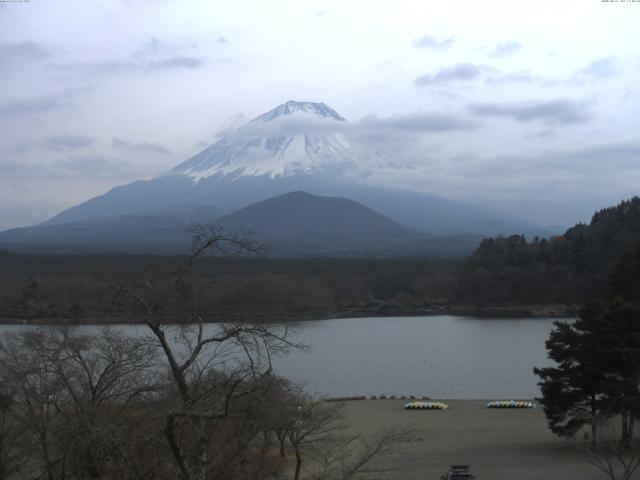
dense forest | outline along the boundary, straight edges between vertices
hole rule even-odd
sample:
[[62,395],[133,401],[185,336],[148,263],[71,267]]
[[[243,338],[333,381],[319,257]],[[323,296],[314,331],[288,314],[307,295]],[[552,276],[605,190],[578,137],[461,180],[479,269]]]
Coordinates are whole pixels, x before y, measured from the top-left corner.
[[[429,259],[281,259],[259,258],[214,258],[196,266],[188,284],[191,296],[198,299],[201,314],[212,320],[227,318],[242,320],[309,319],[338,315],[384,314],[422,312],[426,308],[439,308],[448,302],[453,285],[461,266],[461,261]],[[185,262],[184,256],[98,255],[40,255],[5,253],[0,255],[0,319],[31,320],[40,319],[98,321],[131,321],[117,305],[108,304],[108,286],[141,284],[149,280],[168,288],[168,277]]]
[[[595,213],[590,224],[577,224],[561,236],[529,240],[520,235],[485,239],[474,253],[465,260],[422,258],[324,258],[217,257],[196,266],[186,289],[199,302],[198,309],[209,320],[231,319],[240,320],[312,319],[330,316],[416,314],[439,312],[516,315],[541,314],[573,314],[572,307],[605,290],[608,276],[618,260],[640,244],[640,198],[635,198]],[[73,255],[24,254],[0,251],[0,319],[7,321],[24,320],[28,321],[45,320],[76,322],[126,322],[135,320],[124,306],[107,302],[109,287],[154,282],[161,286],[185,260],[183,256],[109,254]]]
[[622,256],[634,250],[640,243],[640,198],[635,197],[614,207],[603,209],[594,214],[590,224],[578,224],[568,230],[564,235],[543,239],[535,238],[529,241],[520,235],[484,240],[479,247],[467,260],[456,282],[454,298],[460,303],[513,305],[533,303],[540,304],[577,304],[601,293],[606,287],[607,277]]

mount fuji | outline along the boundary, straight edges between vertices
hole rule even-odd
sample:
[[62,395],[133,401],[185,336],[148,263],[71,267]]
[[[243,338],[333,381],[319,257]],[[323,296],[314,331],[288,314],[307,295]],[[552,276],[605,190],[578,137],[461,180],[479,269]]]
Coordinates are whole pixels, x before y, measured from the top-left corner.
[[187,225],[189,217],[204,221],[202,213],[211,212],[211,220],[237,211],[255,203],[292,192],[303,192],[322,197],[339,197],[357,202],[407,229],[420,234],[481,236],[518,233],[530,235],[546,235],[550,233],[541,227],[487,208],[431,195],[406,191],[399,185],[392,188],[367,184],[369,174],[379,166],[392,162],[388,156],[351,137],[349,121],[323,103],[289,101],[261,115],[226,135],[214,144],[165,173],[149,180],[142,180],[116,187],[106,193],[63,211],[44,223],[29,229],[32,233],[42,228],[72,224],[76,227],[84,222],[92,223],[110,217],[136,218],[142,216],[177,218]]
[[196,183],[203,179],[216,176],[237,179],[241,177],[267,177],[273,179],[303,174],[307,175],[324,171],[363,167],[363,163],[375,155],[350,140],[339,130],[347,121],[331,108],[322,103],[298,102],[290,101],[256,118],[202,152],[174,168],[172,173],[189,177]]

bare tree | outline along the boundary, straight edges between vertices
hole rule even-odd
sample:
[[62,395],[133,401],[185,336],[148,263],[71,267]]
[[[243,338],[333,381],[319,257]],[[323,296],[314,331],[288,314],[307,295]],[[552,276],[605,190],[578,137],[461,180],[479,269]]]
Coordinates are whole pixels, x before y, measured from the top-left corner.
[[119,420],[138,403],[146,403],[157,389],[154,370],[155,348],[143,339],[129,337],[116,330],[104,328],[94,335],[80,334],[76,329],[58,328],[48,332],[49,337],[41,350],[48,365],[64,386],[64,395],[53,399],[57,409],[64,417],[66,433],[69,439],[69,454],[70,466],[81,476],[100,478],[108,467],[120,462],[129,463],[130,459],[124,454],[127,445],[118,434],[121,427]]
[[[10,420],[22,429],[29,441],[24,452],[30,459],[30,471],[41,469],[46,478],[101,478],[107,470],[117,469],[119,463],[130,464],[133,455],[126,455],[128,445],[121,434],[122,421],[134,408],[135,403],[145,400],[155,390],[152,366],[154,356],[153,347],[142,340],[131,338],[110,329],[102,329],[93,335],[83,334],[72,328],[59,327],[26,331],[7,335],[0,344],[0,379],[9,390],[12,400]],[[135,469],[127,468],[130,472],[126,478],[136,478]]]
[[272,371],[272,358],[304,346],[296,342],[287,324],[248,323],[234,322],[205,324],[188,279],[196,265],[213,254],[261,253],[262,249],[247,234],[229,235],[217,227],[195,227],[193,254],[170,276],[131,285],[115,285],[109,288],[114,306],[127,308],[136,321],[143,317],[148,334],[127,336],[121,330],[63,327],[27,330],[3,336],[0,346],[0,479],[19,473],[23,478],[52,480],[106,478],[114,480],[180,478],[185,480],[228,479],[271,479],[280,475],[281,462],[259,447],[261,436],[275,431],[283,457],[287,440],[296,456],[295,480],[301,477],[303,455],[310,459],[305,473],[312,479],[347,479],[364,470],[374,458],[386,453],[401,434],[393,430],[369,437],[341,435],[341,407],[312,400]]
[[628,480],[632,478],[640,466],[640,440],[628,439],[622,440],[617,438],[610,432],[603,434],[601,433],[597,447],[590,442],[586,442],[581,449],[589,463],[595,467],[607,477],[611,480]]
[[384,430],[372,435],[345,434],[346,426],[342,421],[344,404],[316,401],[311,399],[298,389],[295,410],[289,409],[288,423],[281,424],[294,451],[296,460],[293,476],[294,480],[299,480],[302,475],[304,457],[308,459],[304,477],[313,480],[347,480],[364,471],[380,473],[389,469],[383,468],[372,469],[371,464],[373,460],[391,453],[393,447],[413,433],[414,429],[396,427]]
[[294,480],[299,480],[302,468],[303,455],[303,451],[307,448],[322,441],[342,427],[338,422],[342,417],[343,404],[329,404],[318,401],[310,400],[303,395],[299,395],[295,413],[292,414],[291,420],[287,428],[287,436],[294,451],[296,459],[296,463],[294,475]]
[[5,387],[12,400],[11,412],[13,419],[24,431],[27,454],[32,460],[32,469],[41,470],[47,479],[61,478],[66,466],[65,447],[60,428],[63,423],[61,415],[55,405],[56,400],[62,394],[63,388],[62,382],[50,369],[40,347],[43,336],[38,330],[5,335],[0,345],[0,381]]
[[22,431],[12,415],[13,399],[8,394],[4,393],[0,386],[0,480],[9,479],[20,471],[23,463],[23,456],[19,445],[22,441]]
[[416,430],[408,428],[393,427],[371,435],[348,435],[330,436],[316,446],[310,453],[315,465],[315,471],[309,478],[313,480],[348,480],[361,473],[380,473],[392,471],[394,469],[384,466],[372,466],[374,461],[393,453],[398,443],[407,439]]
[[[112,286],[118,297],[132,302],[136,312],[144,316],[147,325],[162,352],[167,368],[170,401],[166,405],[164,433],[180,477],[186,480],[203,480],[212,476],[219,478],[230,474],[229,445],[220,438],[224,429],[235,431],[236,438],[241,424],[249,434],[243,441],[251,441],[257,421],[247,430],[247,405],[254,399],[261,398],[270,384],[263,381],[271,373],[271,356],[300,346],[291,340],[290,330],[286,325],[227,323],[204,327],[204,321],[191,298],[187,278],[197,263],[214,254],[236,255],[245,253],[260,254],[264,247],[254,242],[250,233],[228,234],[218,227],[195,226],[193,230],[193,252],[173,277],[170,290],[162,292],[149,280],[136,287]],[[234,451],[232,457],[237,457],[241,452]],[[173,327],[167,323],[180,323]],[[245,443],[243,452],[248,451]]]

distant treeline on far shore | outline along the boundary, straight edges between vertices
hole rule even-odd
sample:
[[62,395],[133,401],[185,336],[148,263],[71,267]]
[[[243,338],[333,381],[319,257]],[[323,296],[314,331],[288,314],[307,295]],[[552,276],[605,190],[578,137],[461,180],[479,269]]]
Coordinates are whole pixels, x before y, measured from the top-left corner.
[[[423,258],[295,258],[213,258],[197,266],[187,286],[205,320],[248,320],[309,319],[340,315],[498,312],[525,313],[533,309],[553,315],[571,312],[571,308],[604,291],[607,286],[607,277],[617,263],[640,247],[640,197],[596,213],[589,224],[577,224],[563,235],[546,239],[527,239],[519,235],[484,240],[472,255],[464,260]],[[134,322],[131,309],[110,300],[107,287],[137,284],[149,279],[160,285],[169,279],[186,257],[176,256],[107,254],[71,255],[21,254],[4,251],[0,254],[0,320],[92,322]]]

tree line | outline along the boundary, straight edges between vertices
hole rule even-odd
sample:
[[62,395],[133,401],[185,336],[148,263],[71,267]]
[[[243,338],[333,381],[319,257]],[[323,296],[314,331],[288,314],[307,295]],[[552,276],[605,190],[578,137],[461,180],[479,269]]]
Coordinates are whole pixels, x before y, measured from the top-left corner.
[[[384,313],[386,309],[417,309],[447,303],[452,284],[461,266],[460,261],[431,259],[282,259],[253,256],[249,257],[220,257],[195,265],[188,280],[188,287],[210,320],[232,318],[241,319],[311,319],[341,314]],[[42,320],[56,323],[85,321],[115,323],[133,320],[130,314],[120,303],[107,312],[104,308],[106,301],[104,287],[114,283],[141,282],[151,279],[158,289],[165,291],[172,289],[170,280],[176,264],[186,261],[184,257],[173,256],[99,255],[82,256],[70,255],[41,255],[6,253],[0,256],[0,318],[38,322]]]
[[[640,198],[635,198],[595,213],[589,225],[579,223],[562,235],[546,239],[528,239],[521,235],[485,239],[474,253],[464,260],[428,258],[312,258],[226,257],[195,266],[187,286],[211,320],[221,320],[231,317],[238,319],[312,319],[330,316],[406,314],[434,311],[491,312],[494,307],[505,307],[508,312],[522,306],[577,306],[605,291],[609,274],[620,257],[640,244]],[[0,319],[70,323],[81,321],[115,323],[132,320],[131,314],[118,303],[107,314],[104,310],[104,287],[112,283],[153,280],[158,289],[166,291],[172,288],[169,281],[177,262],[185,261],[185,257],[153,255],[50,255],[22,254],[0,251]]]

